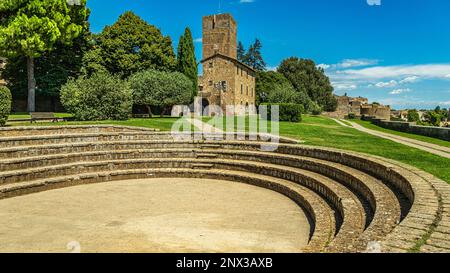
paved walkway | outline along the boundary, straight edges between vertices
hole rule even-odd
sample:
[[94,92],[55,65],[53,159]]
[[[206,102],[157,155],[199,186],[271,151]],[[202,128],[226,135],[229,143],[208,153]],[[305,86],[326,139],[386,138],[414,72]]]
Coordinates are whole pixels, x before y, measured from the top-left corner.
[[196,118],[188,118],[187,121],[189,122],[197,128],[202,132],[207,134],[214,133],[222,134],[225,132],[200,120]]
[[360,131],[376,136],[396,142],[405,145],[425,151],[429,152],[433,154],[447,158],[450,158],[450,148],[448,147],[438,145],[409,138],[396,135],[378,131],[369,129],[362,126],[354,122],[350,122],[354,128]]
[[342,126],[352,128],[352,126],[348,125],[345,123],[337,119],[332,118],[335,122]]

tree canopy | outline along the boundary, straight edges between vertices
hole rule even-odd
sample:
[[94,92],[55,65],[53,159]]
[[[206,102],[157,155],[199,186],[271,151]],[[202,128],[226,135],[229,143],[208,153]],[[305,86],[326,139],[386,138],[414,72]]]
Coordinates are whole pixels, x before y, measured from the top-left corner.
[[36,82],[34,74],[34,58],[42,56],[45,52],[49,52],[54,49],[56,44],[59,43],[68,45],[83,32],[86,26],[86,20],[88,13],[87,9],[85,8],[86,0],[79,0],[78,5],[69,5],[66,0],[7,0],[0,3],[0,54],[9,58],[24,57],[27,61],[28,89],[28,105],[29,111],[35,111],[35,94]]
[[261,50],[262,50],[262,44],[259,39],[256,39],[254,43],[249,47],[248,51],[245,51],[244,45],[240,42],[238,43],[237,52],[237,59],[243,63],[251,67],[257,71],[265,71],[266,69],[266,64],[263,58]]
[[98,45],[100,48],[100,54],[103,66],[112,74],[118,74],[125,78],[136,72],[148,69],[154,69],[164,71],[174,71],[176,64],[175,55],[173,51],[171,38],[168,36],[163,36],[160,30],[154,26],[149,24],[131,11],[128,11],[121,15],[117,21],[111,26],[107,26],[98,37]]
[[312,101],[317,103],[324,111],[334,111],[337,106],[337,102],[333,95],[333,88],[328,77],[325,74],[323,69],[317,67],[313,60],[305,59],[301,59],[294,57],[282,61],[277,71],[281,73],[292,83],[293,86],[300,95],[306,94]]
[[246,51],[244,46],[242,42],[240,41],[238,42],[237,51],[237,57],[238,61],[245,63]]
[[[73,41],[72,45],[68,45],[60,43],[56,44],[54,50],[48,52],[44,52],[40,57],[35,60],[36,95],[43,96],[53,99],[59,98],[59,93],[61,86],[67,82],[68,78],[73,77],[78,77],[81,73],[83,64],[82,60],[84,52],[90,48],[89,41],[89,34],[87,27],[84,32],[77,38]],[[27,69],[26,71],[27,62],[26,57],[23,56],[9,57],[7,65],[2,72],[2,76],[7,80],[8,86],[11,90],[14,98],[26,98],[27,94]]]
[[155,106],[163,108],[162,109],[176,105],[185,105],[190,103],[192,92],[191,94],[192,83],[188,77],[178,72],[168,72],[152,70],[146,70],[148,71],[139,72],[131,76],[129,80],[133,91],[133,100],[136,105],[148,106],[149,114],[152,115],[150,106]]

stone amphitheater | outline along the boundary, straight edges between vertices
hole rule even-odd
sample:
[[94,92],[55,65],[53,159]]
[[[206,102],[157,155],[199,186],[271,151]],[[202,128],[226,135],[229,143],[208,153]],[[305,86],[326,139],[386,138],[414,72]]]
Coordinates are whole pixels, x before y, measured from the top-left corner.
[[[117,181],[170,178],[207,179],[236,182],[255,186],[281,194],[303,210],[308,217],[309,223],[307,244],[296,251],[306,253],[315,252],[349,253],[362,252],[450,252],[450,185],[434,176],[413,167],[383,158],[339,150],[303,145],[289,139],[280,138],[280,144],[265,142],[261,139],[255,140],[247,136],[242,140],[215,141],[203,139],[189,140],[174,139],[170,133],[140,128],[107,125],[103,126],[31,127],[0,128],[0,203],[19,198],[28,198],[46,191],[81,185]],[[273,152],[260,148],[277,145]]]

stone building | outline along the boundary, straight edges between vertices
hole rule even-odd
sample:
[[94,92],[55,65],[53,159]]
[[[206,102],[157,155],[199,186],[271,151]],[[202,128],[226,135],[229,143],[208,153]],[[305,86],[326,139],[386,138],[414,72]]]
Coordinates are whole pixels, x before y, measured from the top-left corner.
[[345,95],[343,96],[335,96],[337,100],[338,104],[336,112],[329,112],[324,114],[334,118],[339,118],[339,119],[347,117],[351,114],[353,114],[357,117],[361,117],[363,116],[377,118],[386,120],[390,120],[391,112],[390,106],[385,106],[377,104],[369,104],[368,100],[367,98],[359,97],[353,98]]
[[203,75],[199,77],[199,95],[202,101],[202,106],[216,105],[220,107],[227,115],[236,113],[236,111],[232,113],[226,112],[228,106],[234,106],[238,109],[246,111],[253,112],[255,108],[255,104],[256,96],[255,91],[256,71],[250,67],[237,60],[237,23],[230,14],[220,14],[203,17],[203,58],[201,62],[203,69]]

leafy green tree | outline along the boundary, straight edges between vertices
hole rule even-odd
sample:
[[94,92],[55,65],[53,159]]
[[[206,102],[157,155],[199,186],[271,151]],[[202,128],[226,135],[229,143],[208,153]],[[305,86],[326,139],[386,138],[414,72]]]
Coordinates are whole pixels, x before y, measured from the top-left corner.
[[328,77],[325,74],[323,69],[317,67],[313,60],[301,59],[294,57],[284,60],[278,68],[278,72],[282,73],[291,83],[299,94],[303,96],[307,95],[313,102],[317,103],[322,110],[331,112],[335,110],[337,106],[337,102],[333,94],[333,88]]
[[81,77],[77,79],[70,79],[61,89],[61,102],[68,111],[73,114],[76,120],[127,120],[132,111],[132,91],[128,82],[121,79],[117,76],[113,76],[103,73],[98,73],[88,77]]
[[86,76],[90,76],[96,73],[107,73],[108,71],[104,64],[103,59],[101,54],[101,50],[98,46],[94,48],[85,52],[82,58],[82,62],[81,73]]
[[188,77],[193,83],[192,94],[192,99],[197,96],[198,86],[198,68],[195,53],[195,49],[193,40],[191,32],[189,28],[186,28],[184,35],[181,36],[178,46],[177,63],[177,70],[181,73]]
[[262,44],[259,39],[256,39],[255,41],[250,47],[247,53],[245,54],[243,62],[251,67],[257,71],[265,71],[266,69],[266,64],[262,56],[261,50],[262,48]]
[[309,105],[310,101],[309,97],[305,94],[301,94],[295,90],[289,80],[285,78],[282,74],[274,71],[262,71],[257,73],[256,84],[256,99],[257,105],[264,103],[292,103],[301,104],[305,106]]
[[149,24],[132,12],[128,11],[121,15],[117,21],[111,26],[107,26],[99,36],[98,38],[100,50],[99,52],[104,65],[109,72],[113,74],[118,74],[125,78],[139,71],[150,69],[154,69],[164,71],[175,71],[176,62],[170,37],[164,37],[159,29],[154,26]]
[[414,109],[412,110],[408,110],[407,119],[408,117],[408,122],[418,122],[420,121],[420,117],[418,112],[416,112],[418,111]]
[[191,95],[192,83],[188,77],[178,72],[168,72],[152,70],[146,70],[148,71],[139,72],[131,76],[129,80],[133,91],[133,100],[135,105],[146,106],[150,115],[153,115],[151,109],[152,105],[163,108],[162,115],[171,107],[175,105],[183,105],[188,104],[191,100]]
[[[89,34],[87,28],[86,31],[73,41],[72,45],[66,45],[61,43],[57,43],[52,51],[43,53],[40,57],[35,60],[36,97],[43,96],[51,100],[53,109],[52,111],[56,111],[56,105],[59,98],[59,92],[62,85],[66,83],[69,77],[76,78],[81,75],[82,65],[82,58],[84,53],[89,47],[88,38]],[[27,62],[26,57],[21,56],[17,56],[8,59],[8,63],[2,72],[15,99],[27,97],[27,75],[26,66]],[[39,110],[39,105],[36,109]]]
[[440,126],[443,119],[442,115],[439,112],[435,111],[428,111],[425,115],[425,120],[432,126],[440,127],[438,126]]
[[[86,7],[86,0],[79,0],[78,5],[69,5],[66,0],[19,0],[13,1],[1,1],[0,8],[0,54],[10,58],[21,56],[25,57],[27,62],[28,94],[28,109],[30,112],[35,111],[36,79],[35,78],[35,59],[43,55],[43,53],[52,51],[57,43],[67,44],[71,44],[74,39],[78,37],[86,26],[84,22],[88,14]],[[84,23],[79,24],[80,20]]]

